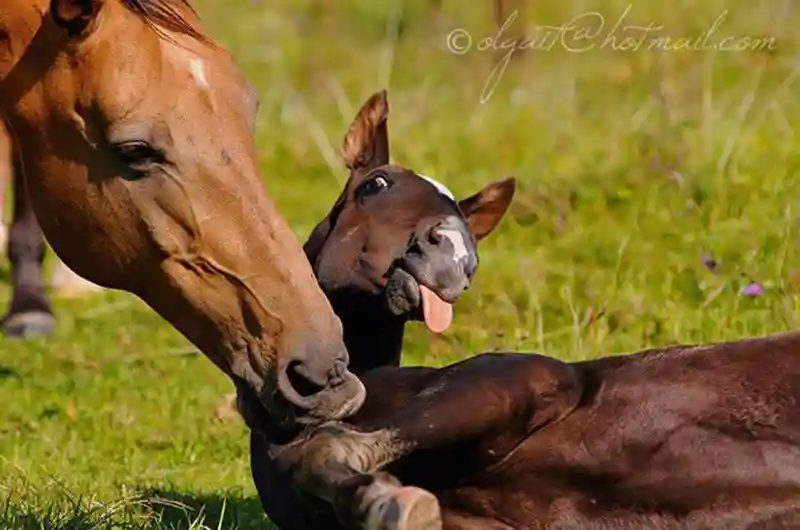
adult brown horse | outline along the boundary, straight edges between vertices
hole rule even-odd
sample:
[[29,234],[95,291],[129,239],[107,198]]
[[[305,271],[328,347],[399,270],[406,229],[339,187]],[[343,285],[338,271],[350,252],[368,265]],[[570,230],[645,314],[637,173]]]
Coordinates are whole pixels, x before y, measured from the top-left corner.
[[260,416],[277,434],[304,418],[339,418],[357,409],[363,401],[364,387],[350,371],[340,323],[317,284],[297,238],[268,197],[257,171],[253,134],[258,101],[230,55],[204,32],[189,5],[181,0],[4,0],[0,6],[0,109],[18,150],[26,188],[42,231],[58,256],[76,273],[101,286],[124,290],[137,295],[187,337],[233,381],[239,394],[264,407]]
[[[256,433],[251,436],[252,472],[266,511],[283,530],[335,530],[357,528],[388,530],[679,529],[800,529],[800,334],[792,333],[729,343],[659,349],[577,363],[566,363],[536,354],[484,354],[444,368],[400,368],[392,355],[359,376],[367,387],[367,403],[346,423],[335,423],[311,429],[284,447],[271,445]],[[306,247],[312,257],[344,252],[346,256],[315,261],[315,272],[337,288],[376,293],[363,280],[386,267],[385,254],[403,256],[420,234],[412,231],[406,240],[397,228],[389,238],[369,237],[371,253],[355,255],[364,264],[350,268],[353,249],[344,244],[357,216],[335,211],[316,230]],[[398,170],[389,165],[385,98],[372,97],[351,129],[345,151],[359,182],[398,178]],[[419,186],[382,186],[359,206],[358,188],[347,188],[343,210],[365,214],[408,217],[430,209]],[[401,269],[413,277],[403,285],[426,285],[445,298],[464,288],[464,274],[447,273],[442,260],[410,259],[416,265]],[[353,357],[355,367],[366,361]]]

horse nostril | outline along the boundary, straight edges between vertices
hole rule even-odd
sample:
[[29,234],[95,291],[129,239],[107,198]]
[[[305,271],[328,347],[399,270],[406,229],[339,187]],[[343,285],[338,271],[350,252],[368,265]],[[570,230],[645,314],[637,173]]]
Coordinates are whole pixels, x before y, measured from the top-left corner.
[[328,382],[330,386],[335,387],[341,385],[345,380],[345,376],[347,372],[347,368],[344,361],[338,360],[335,361],[328,374]]
[[311,375],[300,361],[291,361],[286,369],[287,375],[291,385],[300,396],[305,397],[311,396],[323,390],[326,387],[320,382],[314,381]]

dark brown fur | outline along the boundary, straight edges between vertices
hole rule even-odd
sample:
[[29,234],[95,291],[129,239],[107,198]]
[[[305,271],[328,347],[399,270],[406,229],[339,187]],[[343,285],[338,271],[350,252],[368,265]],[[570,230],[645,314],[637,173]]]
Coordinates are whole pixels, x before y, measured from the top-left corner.
[[[346,423],[330,424],[310,430],[287,446],[270,446],[256,433],[250,438],[254,478],[267,513],[284,530],[362,528],[377,529],[518,530],[535,529],[800,528],[800,407],[800,333],[790,333],[727,343],[659,349],[577,363],[566,363],[538,354],[493,353],[480,355],[444,368],[400,368],[394,363],[359,374],[368,389],[365,406]],[[408,494],[412,488],[400,488],[397,481],[435,493],[441,509]],[[426,516],[425,523],[398,522],[401,513]],[[365,521],[372,507],[383,502],[380,520]]]
[[[304,248],[319,283],[343,325],[344,340],[350,356],[350,368],[356,375],[380,366],[399,366],[404,328],[407,321],[422,319],[418,284],[424,284],[444,299],[456,300],[468,286],[477,266],[476,243],[491,233],[506,212],[515,191],[516,181],[512,178],[491,183],[474,195],[457,202],[437,191],[436,187],[407,168],[389,163],[386,118],[388,107],[385,92],[378,92],[366,102],[347,134],[343,150],[350,173],[347,183],[328,214],[313,230]],[[453,248],[444,239],[431,236],[444,222],[449,230],[461,233],[469,256],[457,263],[453,261]],[[256,431],[264,431],[263,410],[246,398],[240,400],[239,407],[247,423]],[[390,188],[365,195],[364,190],[377,179],[390,183]]]

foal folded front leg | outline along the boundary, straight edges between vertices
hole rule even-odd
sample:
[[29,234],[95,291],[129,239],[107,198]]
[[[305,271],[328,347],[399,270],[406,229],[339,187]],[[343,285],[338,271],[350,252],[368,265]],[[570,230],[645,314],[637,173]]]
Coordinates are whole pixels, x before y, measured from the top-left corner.
[[[372,498],[398,500],[400,486],[390,475],[376,472],[417,450],[432,449],[458,442],[478,442],[514,427],[520,438],[539,426],[562,417],[577,405],[582,391],[581,379],[570,366],[556,360],[532,354],[504,355],[485,354],[440,370],[420,390],[401,406],[388,410],[379,419],[359,423],[359,429],[342,423],[331,423],[317,428],[287,445],[272,451],[272,457],[291,473],[292,478],[302,490],[332,503],[341,519],[358,520],[361,526],[370,516],[364,512],[377,507]],[[368,395],[375,389],[397,387],[397,378],[402,376],[402,369],[377,371],[365,377]],[[382,526],[378,525],[364,528],[437,528],[441,526]],[[399,501],[400,508],[409,506]]]
[[[359,428],[371,435],[385,437],[374,458],[381,460],[381,465],[385,465],[414,451],[432,449],[455,443],[472,443],[490,440],[500,433],[507,437],[524,437],[538,427],[558,419],[573,410],[580,400],[583,389],[583,380],[572,366],[555,359],[535,354],[510,354],[483,354],[439,370],[436,377],[429,379],[425,387],[402,406],[378,416],[375,420],[359,423]],[[387,374],[385,381],[372,381],[365,378],[368,396],[372,388],[392,388],[391,374]]]
[[438,502],[432,494],[419,488],[402,486],[398,480],[388,473],[378,470],[404,452],[403,445],[389,432],[358,432],[343,424],[332,423],[322,426],[286,445],[272,448],[271,457],[291,476],[295,486],[305,493],[312,495],[330,503],[345,528],[358,528],[366,530],[438,530],[442,528],[441,514]]

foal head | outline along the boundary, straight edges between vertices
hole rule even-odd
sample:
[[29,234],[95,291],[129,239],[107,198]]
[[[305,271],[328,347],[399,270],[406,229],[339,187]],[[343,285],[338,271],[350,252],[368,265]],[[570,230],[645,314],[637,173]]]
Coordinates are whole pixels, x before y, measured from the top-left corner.
[[241,394],[264,406],[264,419],[276,420],[304,416],[337,419],[361,406],[363,385],[347,370],[348,358],[342,339],[341,325],[317,284],[297,239],[268,197],[258,171],[253,138],[258,99],[229,54],[205,35],[185,0],[2,0],[0,11],[0,109],[21,152],[29,195],[45,235],[63,261],[79,274],[96,283],[136,294],[194,343],[233,380]]
[[357,373],[370,366],[398,362],[397,332],[402,338],[402,324],[411,319],[424,321],[431,331],[442,332],[452,320],[452,304],[469,287],[478,266],[477,242],[494,230],[507,210],[515,191],[516,181],[511,178],[492,183],[476,194],[460,201],[441,183],[403,167],[390,164],[387,127],[388,105],[386,94],[384,90],[369,98],[359,111],[344,140],[343,155],[351,173],[344,189],[326,218],[315,227],[304,247],[319,282],[344,324],[344,331],[353,369]]

